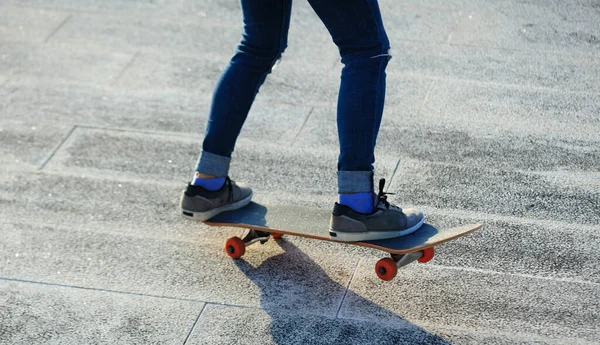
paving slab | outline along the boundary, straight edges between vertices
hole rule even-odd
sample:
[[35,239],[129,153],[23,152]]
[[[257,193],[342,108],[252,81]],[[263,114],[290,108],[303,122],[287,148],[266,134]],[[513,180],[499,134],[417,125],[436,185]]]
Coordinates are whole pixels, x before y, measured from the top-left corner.
[[453,79],[477,81],[483,83],[514,85],[519,85],[534,88],[555,88],[555,89],[597,93],[600,89],[597,81],[600,77],[600,65],[597,58],[597,54],[590,54],[585,51],[577,52],[571,51],[563,52],[538,50],[534,51],[517,51],[498,48],[463,45],[442,45],[425,42],[407,42],[399,41],[394,43],[396,52],[386,71],[388,75],[388,86],[398,83],[397,78],[407,74],[433,79]]
[[[384,254],[375,250],[290,237],[249,248],[244,260],[232,261],[223,251],[223,240],[242,231],[228,228],[212,228],[181,218],[177,207],[182,188],[189,181],[200,148],[214,84],[241,37],[240,2],[225,0],[172,1],[6,0],[0,6],[0,305],[12,343],[184,343],[228,343],[265,343],[598,344],[600,278],[597,228],[600,223],[599,124],[598,1],[472,0],[379,1],[394,56],[389,65],[386,109],[377,149],[376,178],[387,177],[391,202],[424,210],[428,221],[444,227],[482,221],[484,230],[438,247],[432,263],[405,267],[393,282],[380,282],[372,267]],[[336,197],[335,170],[338,152],[335,115],[341,65],[335,44],[306,1],[294,2],[288,48],[261,89],[236,148],[231,173],[234,179],[252,184],[257,202],[330,209]]]
[[2,61],[0,72],[17,79],[40,80],[56,80],[54,79],[101,84],[107,84],[112,82],[131,59],[131,55],[118,53],[110,51],[94,51],[75,48],[71,46],[56,46],[38,45],[18,42],[12,43],[0,44],[0,57]]
[[[600,28],[598,22],[597,4],[593,2],[579,2],[576,6],[562,5],[558,2],[543,3],[531,1],[521,2],[484,2],[463,8],[464,14],[458,22],[451,39],[452,43],[492,46],[524,50],[592,50],[597,52],[600,47]],[[568,11],[578,5],[583,7],[574,12]]]
[[204,306],[203,303],[108,292],[38,284],[0,279],[0,317],[3,321],[0,325],[0,337],[4,344],[19,344],[30,343],[57,344],[100,343],[123,344],[141,343],[148,344],[182,344]]
[[[243,25],[241,17],[235,16],[226,20],[211,16],[201,17],[194,16],[190,17],[184,15],[169,16],[167,12],[165,16],[129,15],[114,15],[110,16],[100,13],[77,13],[53,37],[53,41],[80,47],[117,50],[123,52],[134,53],[138,51],[161,55],[167,53],[172,56],[203,57],[208,53],[213,56],[217,54],[230,58],[234,53],[236,47],[242,38],[241,33]],[[291,24],[288,39],[288,51],[292,50],[302,54],[311,54],[316,55],[326,53],[337,55],[337,50],[324,26],[320,24],[307,27],[297,27]],[[315,42],[329,43],[329,50],[315,50]],[[310,34],[306,36],[306,29]],[[238,2],[232,5],[239,6]]]
[[424,207],[426,221],[439,227],[449,227],[478,222],[483,223],[483,229],[458,240],[449,242],[435,248],[437,254],[431,264],[456,269],[468,269],[501,272],[514,275],[535,276],[541,279],[560,280],[577,283],[600,283],[599,256],[594,248],[599,239],[596,226],[586,226],[564,222],[529,220],[518,217],[494,217],[480,214],[463,214],[454,210],[442,210]]
[[455,24],[460,16],[459,10],[447,7],[443,8],[424,6],[402,2],[398,3],[391,1],[384,1],[380,3],[384,25],[392,48],[392,52],[396,51],[395,46],[396,42],[403,40],[416,41],[434,42],[443,44],[447,42]]
[[508,132],[523,135],[542,135],[548,138],[552,137],[563,138],[568,137],[594,141],[600,129],[600,120],[598,116],[600,104],[599,93],[563,93],[553,90],[538,90],[510,86],[490,85],[452,81],[440,81],[435,83],[418,117],[421,125],[435,125],[442,124],[448,129],[470,129],[484,135],[501,136]]
[[[489,344],[497,345],[501,344],[512,345],[530,345],[553,344],[558,345],[562,344],[563,339],[553,339],[548,337],[538,336],[526,333],[521,333],[516,331],[510,332],[493,332],[481,330],[475,331],[458,327],[453,329],[437,329],[433,327],[425,327],[432,333],[451,344],[462,344],[466,345]],[[594,344],[588,342],[572,339],[567,339],[578,344]],[[430,344],[429,340],[426,338],[425,343]]]
[[577,174],[593,176],[600,168],[600,142],[593,140],[584,140],[574,137],[548,138],[543,135],[517,135],[510,133],[506,133],[500,136],[483,135],[474,131],[445,129],[441,126],[429,128],[412,124],[410,120],[406,121],[400,126],[394,123],[395,119],[390,116],[390,120],[385,122],[379,136],[378,144],[382,150],[389,151],[396,150],[401,157],[423,161],[440,162],[452,164],[458,162],[462,165],[473,167],[489,167],[546,173],[559,172],[566,178]]
[[[38,176],[30,174],[21,174],[5,182],[0,197],[3,206],[0,215],[5,221],[40,226],[47,225],[79,229],[108,236],[126,234],[131,237],[158,241],[165,240],[210,246],[219,253],[225,239],[236,234],[227,229],[219,231],[181,218],[178,209],[178,199],[184,184],[163,185],[148,181],[137,182],[65,176]],[[419,207],[425,212],[428,222],[440,227],[453,227],[468,223],[483,222],[484,230],[439,247],[439,254],[433,263],[439,265],[499,271],[515,274],[530,274],[559,279],[600,282],[599,258],[594,245],[598,240],[594,224],[588,226],[515,217],[491,217],[482,213],[464,213],[454,210]],[[311,198],[311,202],[302,201],[308,198],[307,194],[288,193],[281,191],[270,193],[255,189],[256,201],[320,208],[333,207],[334,194]],[[342,252],[351,255],[368,256],[373,263],[384,254],[377,251],[358,251],[352,246],[335,246]],[[289,238],[297,246],[309,249],[319,245],[313,241]],[[403,206],[411,206],[399,197],[395,197],[390,200]],[[139,194],[146,198],[143,204],[139,204]],[[333,244],[323,244],[323,248],[332,248]],[[90,189],[94,193],[88,196]]]
[[167,89],[180,90],[184,93],[192,93],[203,99],[210,97],[221,73],[229,60],[225,54],[202,54],[197,57],[185,57],[162,54],[158,55],[151,55],[143,52],[136,55],[135,59],[115,84],[120,88],[126,90],[163,90]]
[[244,260],[232,261],[221,248],[226,236],[213,234],[198,242],[145,238],[138,235],[100,233],[95,231],[39,225],[31,225],[3,223],[2,253],[0,274],[5,278],[140,294],[244,306],[299,311],[331,316],[335,315],[345,294],[347,284],[358,260],[345,253],[331,259],[322,248],[314,251],[299,250],[293,243],[285,241],[271,241],[256,250],[248,249],[252,254]]
[[[176,91],[182,94],[191,94],[197,97],[206,98],[210,97],[221,74],[233,54],[203,54],[196,56],[182,56],[163,54],[159,55],[143,53],[138,54],[133,62],[124,72],[115,84],[118,87],[129,90],[150,90],[156,93],[166,89]],[[271,103],[288,103],[305,105],[322,103],[333,104],[337,98],[339,86],[339,71],[332,71],[332,62],[338,58],[333,48],[325,49],[331,51],[320,56],[304,54],[291,46],[276,64],[272,72],[267,78],[256,98],[258,102],[263,101]]]
[[427,344],[450,344],[443,339],[431,334],[420,328],[409,324],[403,325],[384,325],[376,323],[310,315],[301,315],[269,310],[260,310],[213,305],[208,305],[205,309],[189,338],[188,344],[223,344],[240,343],[263,344],[407,344],[423,343],[427,339]]
[[[106,174],[123,177],[127,176],[156,178],[157,179],[187,181],[195,166],[200,148],[200,139],[189,137],[147,133],[125,132],[81,128],[73,133],[47,165],[48,171],[59,171],[65,169],[75,172],[96,171],[102,170]],[[290,146],[289,138],[282,138],[282,142],[270,141],[260,141],[249,134],[249,138],[240,138],[232,161],[231,174],[240,180],[250,182],[259,189],[274,189],[285,191],[313,192],[317,194],[326,193],[334,193],[337,189],[336,178],[337,150],[296,149]],[[397,161],[392,157],[382,155],[377,163],[379,176],[390,176]],[[136,158],[141,156],[146,157],[142,163]],[[123,151],[122,147],[129,148]]]
[[[0,89],[1,91],[4,86],[9,80],[7,76],[5,75],[0,74]],[[4,102],[2,103],[0,103],[0,112],[4,107]]]
[[[403,95],[397,98],[404,104],[391,105],[385,109],[381,127],[378,137],[377,152],[396,155],[402,159],[406,158],[424,161],[451,163],[459,162],[468,166],[490,167],[545,172],[554,170],[563,173],[567,178],[569,172],[578,172],[592,176],[599,169],[600,153],[599,149],[600,145],[595,137],[569,136],[563,135],[558,137],[549,132],[522,133],[505,131],[500,135],[493,135],[469,128],[468,122],[478,115],[473,111],[468,114],[463,114],[465,124],[451,128],[444,122],[422,124],[421,120],[424,115],[420,111],[427,89],[427,83],[412,83],[418,87],[397,91]],[[326,147],[333,149],[338,148],[337,120],[333,110],[325,108],[315,108],[297,137],[296,146],[309,148]],[[452,111],[446,109],[439,111]]]
[[533,173],[499,169],[473,167],[451,164],[419,162],[405,159],[398,169],[397,174],[389,190],[398,193],[397,199],[412,205],[427,205],[439,208],[448,208],[475,211],[498,215],[506,215],[536,219],[592,225],[599,222],[600,196],[596,190],[562,183],[561,179],[550,179]]
[[4,113],[0,113],[0,158],[3,163],[17,163],[23,166],[23,168],[35,169],[39,169],[54,152],[54,151],[67,136],[72,128],[69,125],[41,123],[25,119],[23,120],[9,120],[9,116]]
[[[234,24],[238,24],[242,23],[242,14],[240,2],[233,2],[225,0],[214,1],[208,0],[194,1],[196,0],[183,0],[177,8],[176,13],[177,16],[204,18],[209,18]],[[325,30],[324,26],[307,1],[297,1],[292,3],[290,28],[293,30],[297,27],[304,29],[312,29]]]
[[109,16],[99,13],[79,13],[72,16],[71,20],[53,37],[53,41],[84,48],[108,49],[125,52],[130,54],[139,51],[170,52],[182,55],[202,55],[206,52],[232,53],[240,37],[241,24],[235,26],[208,18],[204,18],[200,20],[186,20],[185,17],[180,20],[166,16],[162,17],[137,15],[117,16]]
[[[386,129],[386,124],[389,118],[406,119],[410,119],[418,113],[424,101],[431,84],[430,80],[408,76],[403,76],[398,78],[392,83],[388,83],[388,88],[386,92],[386,105],[384,109],[383,121],[381,130]],[[339,144],[337,128],[337,109],[334,98],[330,104],[324,103],[314,107],[298,135],[294,143],[294,147],[305,148],[327,148],[333,150],[339,150]],[[394,155],[401,151],[401,147],[396,147],[392,149],[386,146],[384,151],[379,149],[383,148],[378,143],[377,154],[381,151]]]
[[[162,292],[156,285],[165,281],[172,282],[168,277],[164,279],[164,272],[157,272],[163,276],[163,280],[153,278],[152,274],[148,272],[148,268],[142,269],[145,276],[141,277],[133,272],[139,272],[140,268],[127,268],[132,262],[141,263],[147,262],[141,257],[150,247],[150,252],[155,253],[154,257],[169,257],[162,262],[149,267],[163,267],[176,276],[178,273],[177,266],[180,266],[183,260],[184,266],[194,267],[201,270],[212,270],[214,275],[215,266],[221,271],[218,275],[228,277],[227,269],[223,274],[222,265],[215,263],[211,264],[211,260],[197,258],[197,262],[187,263],[183,258],[196,256],[183,253],[172,246],[165,243],[165,239],[157,239],[157,245],[150,245],[147,240],[139,239],[139,234],[133,236],[135,240],[130,240],[120,237],[111,242],[109,235],[96,234],[98,227],[94,227],[94,236],[89,232],[78,232],[70,239],[69,232],[59,228],[60,237],[56,235],[56,230],[52,231],[47,225],[43,229],[51,232],[50,237],[35,232],[31,234],[30,229],[26,228],[22,231],[11,230],[7,232],[20,238],[21,242],[17,243],[17,247],[8,247],[1,251],[5,253],[17,252],[24,254],[17,259],[26,262],[8,269],[8,273],[15,272],[20,277],[28,278],[28,274],[37,277],[43,277],[50,280],[55,279],[62,282],[66,281],[75,284],[93,284],[100,280],[111,288],[115,288],[114,283],[118,282],[130,288],[136,284],[128,284],[127,280],[123,281],[123,277],[133,276],[136,283],[149,290]],[[254,251],[250,260],[250,266],[238,266],[239,269],[245,272],[256,273],[253,283],[267,285],[264,291],[270,291],[274,288],[270,283],[273,279],[263,276],[267,272],[273,272],[278,275],[282,275],[282,270],[291,274],[290,279],[294,279],[299,274],[296,270],[307,268],[312,270],[305,257],[293,257],[305,253],[310,252],[310,248],[314,248],[314,244],[302,247],[298,251],[291,249],[294,254],[290,260],[289,252],[280,257],[266,246],[261,246],[259,250]],[[48,248],[36,248],[24,247],[22,243],[30,243],[34,244],[42,238],[45,238],[40,243],[47,244]],[[224,235],[219,234],[220,239],[218,244],[208,239],[206,245],[212,248],[219,248]],[[49,266],[49,276],[40,275],[40,268],[45,265]],[[332,266],[331,259],[317,263],[323,268]],[[104,258],[106,267],[98,267],[98,258]],[[203,287],[196,290],[203,293],[215,291],[209,288]],[[372,270],[372,262],[369,262],[367,272],[373,279]],[[113,248],[118,255],[105,253],[107,248]],[[277,258],[266,265],[264,259],[273,257]],[[203,276],[197,271],[190,276],[198,278]],[[277,296],[269,296],[267,301],[277,301]],[[288,261],[298,263],[293,269],[289,266]],[[175,268],[168,265],[168,262],[178,262]],[[37,241],[27,240],[27,236],[33,236]],[[81,269],[68,269],[72,264]],[[198,262],[204,262],[206,266],[198,267]],[[156,283],[144,282],[143,279],[150,279]],[[253,267],[258,265],[262,268],[255,271]],[[87,258],[91,258],[91,263],[85,264]],[[172,283],[168,283],[170,290],[172,292]],[[209,277],[198,280],[202,283]],[[34,271],[25,268],[30,265]],[[144,249],[137,249],[132,252],[132,248],[140,248]],[[99,253],[93,249],[98,247]],[[56,270],[63,273],[57,275]],[[246,290],[249,286],[242,285]],[[47,182],[43,185],[53,185]],[[518,242],[513,239],[510,243]],[[180,258],[173,261],[173,257]],[[189,289],[196,291],[195,287]],[[93,258],[89,256],[93,252]],[[54,258],[60,258],[58,262]],[[65,271],[68,275],[65,279]],[[185,285],[185,282],[177,286]],[[35,186],[31,188],[38,190]],[[42,272],[47,270],[43,268]],[[125,252],[129,253],[124,256]],[[117,203],[116,207],[120,207]],[[123,231],[127,231],[124,227]],[[487,258],[491,261],[495,260]],[[412,277],[407,279],[412,280]]]
[[179,1],[156,0],[126,1],[111,0],[99,2],[94,0],[23,0],[25,1],[6,0],[5,3],[29,8],[67,11],[72,12],[100,12],[105,14],[118,13],[157,13],[157,11],[167,11],[171,8],[173,4],[179,4]]
[[[516,329],[520,333],[569,342],[593,342],[597,340],[598,305],[596,301],[600,292],[600,286],[596,284],[578,284],[498,274],[488,274],[480,272],[452,271],[425,265],[406,266],[392,283],[369,280],[374,267],[361,262],[349,287],[356,294],[346,298],[340,312],[339,316],[393,322],[397,321],[402,322],[408,321],[422,327],[459,327],[468,329],[472,332],[488,330],[513,333]],[[370,311],[369,306],[354,302],[352,296],[361,296],[374,305],[385,305],[385,310]]]
[[[181,217],[178,207],[179,199],[187,181],[166,183],[148,178],[130,179],[122,179],[102,173],[94,174],[88,170],[85,174],[50,174],[24,170],[19,167],[3,166],[7,173],[2,176],[2,189],[0,193],[0,202],[3,206],[0,211],[3,220],[30,224],[68,227],[72,226],[89,231],[114,234],[126,233],[132,236],[150,237],[157,240],[166,239],[195,242],[206,235],[202,230],[207,228],[198,223],[187,221]],[[261,191],[253,186],[257,202],[269,201],[311,207],[332,207],[336,197],[335,193],[311,197],[306,193],[265,190]],[[139,202],[140,195],[144,195],[143,203]]]
[[518,333],[494,332],[487,330],[480,330],[473,332],[463,329],[442,329],[429,326],[422,328],[409,323],[383,324],[375,322],[342,318],[332,318],[284,313],[276,311],[241,308],[208,304],[188,340],[187,344],[226,344],[241,342],[268,344],[363,344],[367,343],[386,344],[483,344],[561,344],[550,338]]
[[163,132],[184,132],[198,134],[203,133],[210,102],[208,96],[165,90],[156,91],[142,90],[131,90],[115,88],[105,85],[94,85],[75,83],[63,80],[56,81],[24,80],[20,78],[11,79],[0,91],[6,103],[1,116],[7,118],[21,118],[32,117],[50,124],[68,124],[73,126],[108,127]]
[[[32,116],[42,118],[45,123],[67,124],[84,128],[93,127],[122,130],[126,129],[155,132],[171,132],[202,140],[210,107],[210,95],[165,89],[143,90],[134,90],[98,85],[85,85],[63,81],[34,82],[25,80],[9,81],[0,92],[6,95],[2,98],[6,103],[0,116],[8,118],[14,117],[21,118]],[[254,138],[265,137],[274,142],[295,136],[312,107],[302,105],[285,103],[273,103],[268,100],[259,99],[254,105],[247,119],[241,137]]]
[[[228,22],[240,22],[241,24],[242,16],[240,2],[236,1],[216,0],[218,1],[208,0],[180,0],[174,8],[173,11],[177,16],[194,17],[200,19],[204,19],[208,18],[212,19],[216,19]],[[301,6],[293,6],[294,9]],[[301,19],[306,19],[303,15]],[[302,5],[302,2],[297,2],[301,5]]]
[[0,5],[0,42],[36,42],[41,43],[47,40],[64,21],[68,19],[68,14],[54,11]]

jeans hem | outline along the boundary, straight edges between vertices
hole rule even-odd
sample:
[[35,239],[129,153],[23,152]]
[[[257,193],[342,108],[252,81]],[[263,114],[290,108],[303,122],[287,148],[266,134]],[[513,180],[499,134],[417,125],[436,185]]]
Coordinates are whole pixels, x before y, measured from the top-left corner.
[[358,193],[373,192],[373,171],[337,171],[338,183],[338,194],[353,193]]
[[231,157],[222,156],[205,151],[202,151],[196,167],[196,171],[204,174],[213,175],[217,177],[224,177],[228,176],[229,168],[231,160]]

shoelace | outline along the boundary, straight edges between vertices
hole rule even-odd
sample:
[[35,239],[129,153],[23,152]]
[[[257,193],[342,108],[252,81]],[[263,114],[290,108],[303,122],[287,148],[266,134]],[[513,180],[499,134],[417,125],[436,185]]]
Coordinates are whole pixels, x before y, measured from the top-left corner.
[[379,188],[378,197],[380,202],[381,202],[388,208],[390,207],[390,203],[387,200],[387,195],[393,195],[396,193],[388,193],[384,192],[385,180],[386,179],[382,178],[379,181]]
[[225,183],[227,185],[228,189],[228,202],[232,202],[233,200],[233,188],[232,183],[229,177],[227,175]]

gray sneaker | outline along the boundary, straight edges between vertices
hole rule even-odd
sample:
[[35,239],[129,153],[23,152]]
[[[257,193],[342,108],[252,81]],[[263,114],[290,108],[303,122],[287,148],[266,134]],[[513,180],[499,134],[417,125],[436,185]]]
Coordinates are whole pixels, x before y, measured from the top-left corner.
[[216,191],[210,191],[198,186],[188,184],[181,197],[180,206],[183,216],[190,219],[201,221],[205,221],[213,217],[222,212],[239,209],[250,203],[253,194],[251,189],[242,185],[238,185],[227,177],[225,183],[222,188]]
[[385,180],[381,179],[379,185],[379,192],[375,197],[375,209],[373,213],[369,214],[365,214],[359,213],[347,206],[336,203],[333,210],[330,222],[330,238],[335,241],[349,242],[385,239],[403,236],[412,233],[420,228],[424,222],[424,217],[422,212],[414,209],[402,209],[389,203],[386,195],[383,191]]

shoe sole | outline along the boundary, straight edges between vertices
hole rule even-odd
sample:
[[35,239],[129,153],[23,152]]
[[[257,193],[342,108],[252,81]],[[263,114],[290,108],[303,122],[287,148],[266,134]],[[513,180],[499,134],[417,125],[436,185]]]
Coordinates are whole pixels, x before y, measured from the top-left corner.
[[227,204],[220,207],[216,208],[203,212],[199,212],[188,210],[182,208],[181,210],[183,217],[189,219],[203,222],[208,220],[223,212],[236,210],[244,207],[249,204],[252,198],[253,194],[252,192],[249,196],[236,202],[231,204]]
[[423,225],[424,221],[424,216],[418,223],[411,227],[407,229],[396,231],[378,231],[356,232],[338,231],[340,230],[330,229],[330,239],[334,241],[345,242],[352,242],[367,241],[388,239],[393,238],[405,236],[410,234],[416,231]]

